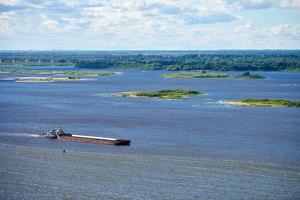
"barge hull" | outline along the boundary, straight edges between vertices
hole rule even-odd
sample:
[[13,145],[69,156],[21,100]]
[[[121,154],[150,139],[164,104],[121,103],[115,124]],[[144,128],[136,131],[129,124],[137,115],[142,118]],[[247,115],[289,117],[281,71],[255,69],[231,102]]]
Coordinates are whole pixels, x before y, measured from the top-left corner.
[[68,136],[60,136],[56,139],[62,140],[69,141],[81,142],[97,144],[117,145],[130,145],[130,140],[118,139],[106,139],[92,138],[86,137]]

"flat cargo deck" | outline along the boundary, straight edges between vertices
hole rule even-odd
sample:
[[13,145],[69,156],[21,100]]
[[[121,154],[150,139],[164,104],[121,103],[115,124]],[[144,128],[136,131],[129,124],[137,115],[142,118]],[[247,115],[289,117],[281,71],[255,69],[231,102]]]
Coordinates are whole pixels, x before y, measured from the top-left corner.
[[79,135],[74,135],[70,136],[60,136],[56,139],[70,141],[83,142],[96,144],[100,144],[117,145],[130,145],[131,140],[121,139],[110,138],[98,137],[89,136]]

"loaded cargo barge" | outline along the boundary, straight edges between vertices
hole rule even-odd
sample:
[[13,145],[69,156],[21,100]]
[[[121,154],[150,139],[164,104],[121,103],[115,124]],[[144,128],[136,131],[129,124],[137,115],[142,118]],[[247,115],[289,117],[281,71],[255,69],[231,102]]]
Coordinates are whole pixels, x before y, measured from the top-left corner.
[[118,145],[130,145],[130,143],[131,141],[127,139],[119,139],[102,137],[98,137],[81,135],[76,135],[68,133],[66,133],[60,128],[58,129],[53,129],[49,131],[46,133],[41,134],[38,136],[52,139],[56,139],[68,141],[83,142],[88,143],[99,144]]

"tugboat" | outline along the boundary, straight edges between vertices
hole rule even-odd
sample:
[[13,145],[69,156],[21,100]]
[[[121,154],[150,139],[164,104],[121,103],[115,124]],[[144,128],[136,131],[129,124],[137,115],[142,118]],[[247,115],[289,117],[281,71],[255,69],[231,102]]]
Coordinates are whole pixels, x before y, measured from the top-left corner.
[[80,135],[76,135],[68,133],[65,133],[62,128],[58,128],[56,129],[52,129],[49,131],[45,133],[39,135],[40,137],[44,137],[46,138],[64,140],[71,141],[82,142],[98,144],[102,144],[119,145],[130,145],[130,143],[131,141],[127,139],[119,139],[111,138],[99,137]]
[[44,137],[52,139],[57,139],[62,136],[67,136],[71,137],[72,135],[73,134],[65,133],[62,128],[58,128],[56,129],[52,129],[45,133],[43,133],[38,136],[43,137]]

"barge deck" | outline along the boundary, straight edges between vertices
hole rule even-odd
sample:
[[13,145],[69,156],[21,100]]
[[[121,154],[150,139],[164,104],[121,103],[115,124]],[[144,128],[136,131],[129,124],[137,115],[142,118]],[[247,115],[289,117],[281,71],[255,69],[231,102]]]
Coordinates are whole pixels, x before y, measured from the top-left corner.
[[56,129],[53,129],[45,133],[39,135],[42,137],[53,139],[63,140],[70,141],[81,142],[97,144],[120,145],[130,145],[130,143],[131,141],[127,139],[118,139],[112,138],[100,137],[81,135],[76,135],[68,133],[66,133],[60,128]]
[[70,136],[60,136],[56,139],[70,141],[81,142],[97,144],[101,144],[116,145],[130,145],[130,140],[122,139],[108,138],[100,137],[96,137],[81,135],[74,135]]

